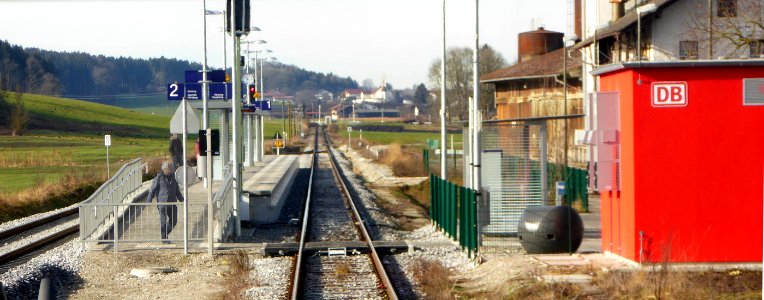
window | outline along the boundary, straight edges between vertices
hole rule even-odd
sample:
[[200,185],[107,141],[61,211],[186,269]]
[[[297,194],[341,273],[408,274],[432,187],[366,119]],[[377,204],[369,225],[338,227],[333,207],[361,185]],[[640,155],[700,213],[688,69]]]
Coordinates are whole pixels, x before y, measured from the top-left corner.
[[717,16],[720,17],[736,17],[737,13],[737,0],[718,0],[717,11]]
[[743,105],[748,106],[755,106],[764,105],[764,78],[743,78],[743,88],[744,92],[743,99]]
[[764,40],[758,40],[750,42],[749,43],[749,57],[752,58],[764,58]]
[[698,59],[698,52],[699,54],[698,45],[698,41],[679,41],[679,58],[682,60],[687,60]]

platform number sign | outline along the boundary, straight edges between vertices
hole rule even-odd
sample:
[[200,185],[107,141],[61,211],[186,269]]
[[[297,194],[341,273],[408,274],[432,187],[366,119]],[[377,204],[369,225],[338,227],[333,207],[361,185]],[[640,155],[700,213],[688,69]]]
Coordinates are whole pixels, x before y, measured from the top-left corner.
[[110,145],[111,147],[111,137],[110,135],[106,135],[104,136],[105,146],[109,147]]
[[185,93],[184,84],[174,83],[167,85],[167,99],[170,100],[181,100],[185,97]]
[[652,107],[683,107],[688,105],[688,90],[686,82],[655,82],[651,84],[651,91]]

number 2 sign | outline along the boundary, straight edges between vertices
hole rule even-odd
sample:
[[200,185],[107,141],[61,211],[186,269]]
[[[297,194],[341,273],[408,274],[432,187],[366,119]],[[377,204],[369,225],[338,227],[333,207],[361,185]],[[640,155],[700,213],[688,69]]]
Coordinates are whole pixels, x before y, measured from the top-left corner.
[[167,85],[167,99],[170,100],[181,100],[185,97],[185,93],[184,84],[174,83]]

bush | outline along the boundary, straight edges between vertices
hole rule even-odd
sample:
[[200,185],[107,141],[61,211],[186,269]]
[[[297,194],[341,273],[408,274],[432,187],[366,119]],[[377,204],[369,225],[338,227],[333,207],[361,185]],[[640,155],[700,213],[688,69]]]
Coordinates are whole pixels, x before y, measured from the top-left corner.
[[401,145],[397,144],[391,144],[386,149],[380,159],[380,161],[388,165],[392,168],[394,175],[400,177],[408,177],[427,176],[423,168],[423,164],[422,157],[416,154],[405,151]]
[[10,111],[9,120],[8,122],[13,136],[22,135],[26,130],[31,119],[28,113],[22,100],[23,93],[16,93],[14,102],[11,107]]

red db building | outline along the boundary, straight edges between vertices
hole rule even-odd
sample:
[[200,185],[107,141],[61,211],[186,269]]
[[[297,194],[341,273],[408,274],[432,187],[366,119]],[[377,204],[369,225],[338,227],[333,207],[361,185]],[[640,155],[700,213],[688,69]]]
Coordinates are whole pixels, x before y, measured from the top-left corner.
[[592,134],[590,142],[595,145],[596,173],[592,173],[601,195],[602,250],[635,262],[762,262],[762,223],[764,192],[764,60],[723,60],[718,61],[696,61],[625,63],[603,67],[592,72],[600,79],[600,91],[590,101]]

